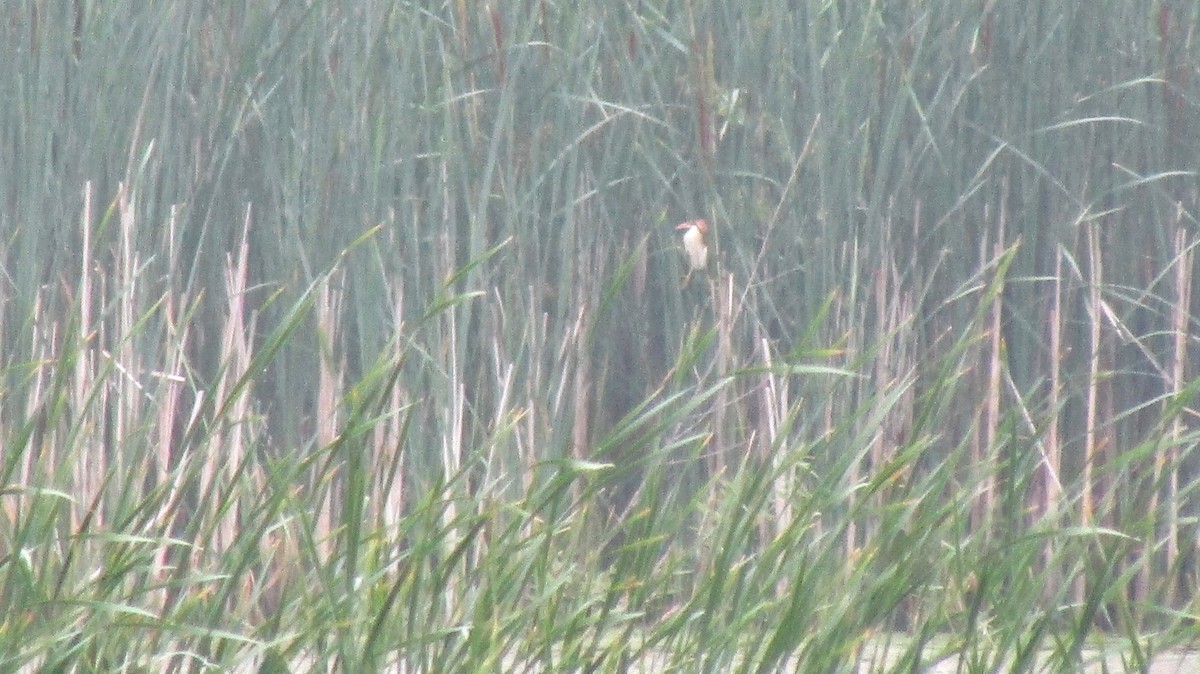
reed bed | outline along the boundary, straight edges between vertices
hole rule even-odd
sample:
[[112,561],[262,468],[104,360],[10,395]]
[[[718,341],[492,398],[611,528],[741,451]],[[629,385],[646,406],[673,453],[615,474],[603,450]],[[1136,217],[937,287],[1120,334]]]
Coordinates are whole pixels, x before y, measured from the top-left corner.
[[[1138,671],[1196,646],[1198,468],[1194,357],[1198,182],[1196,7],[1174,2],[624,2],[612,4],[324,2],[54,3],[29,0],[5,11],[0,232],[0,670],[9,671],[781,672],[1076,671],[1105,654],[1108,670]],[[686,284],[674,223],[702,216],[713,225],[710,268]]]

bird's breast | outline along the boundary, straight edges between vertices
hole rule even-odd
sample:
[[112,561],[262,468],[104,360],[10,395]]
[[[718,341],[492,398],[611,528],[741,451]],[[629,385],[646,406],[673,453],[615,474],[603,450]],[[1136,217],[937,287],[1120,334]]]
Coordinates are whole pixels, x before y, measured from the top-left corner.
[[685,233],[683,238],[685,251],[691,268],[695,270],[703,269],[707,263],[707,247],[702,233],[697,227],[692,227]]

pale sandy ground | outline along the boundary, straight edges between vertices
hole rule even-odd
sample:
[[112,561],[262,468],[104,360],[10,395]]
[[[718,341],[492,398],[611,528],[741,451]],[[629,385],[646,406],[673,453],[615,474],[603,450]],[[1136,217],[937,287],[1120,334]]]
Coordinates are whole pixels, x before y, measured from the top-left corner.
[[[1095,650],[1086,650],[1082,655],[1081,668],[1065,668],[1056,660],[1053,665],[1043,658],[1040,666],[1033,671],[1042,674],[1200,674],[1200,651],[1170,651],[1159,654],[1152,660],[1148,669],[1137,668],[1132,664],[1133,659],[1127,652],[1123,657],[1120,651],[1115,650],[1105,653]],[[955,656],[935,663],[930,663],[918,671],[924,674],[966,674],[972,671]],[[893,660],[901,654],[898,648],[887,656],[882,664],[877,661],[873,663],[867,662],[860,665],[859,673],[888,672]],[[992,664],[992,671],[1007,672],[1012,663]]]

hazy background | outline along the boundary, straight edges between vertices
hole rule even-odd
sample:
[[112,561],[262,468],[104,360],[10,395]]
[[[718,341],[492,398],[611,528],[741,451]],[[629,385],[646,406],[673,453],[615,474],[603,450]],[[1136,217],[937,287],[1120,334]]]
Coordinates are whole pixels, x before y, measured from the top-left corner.
[[[615,671],[649,651],[691,671],[768,671],[786,655],[815,668],[847,661],[873,633],[908,632],[917,659],[933,635],[986,666],[1055,644],[1066,668],[1094,629],[1166,645],[1185,642],[1197,580],[1195,301],[1200,7],[1188,2],[835,1],[558,3],[554,2],[26,2],[4,10],[0,158],[0,652],[0,663],[185,669],[248,658],[322,652],[316,666],[360,671],[401,659],[417,671],[466,671],[514,661],[567,671]],[[710,269],[685,287],[676,222],[703,216],[714,226]]]

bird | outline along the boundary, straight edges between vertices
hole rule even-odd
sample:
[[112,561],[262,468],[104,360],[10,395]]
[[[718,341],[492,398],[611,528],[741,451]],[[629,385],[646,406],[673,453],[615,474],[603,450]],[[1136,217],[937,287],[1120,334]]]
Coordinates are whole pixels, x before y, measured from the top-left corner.
[[708,222],[702,218],[684,222],[677,225],[676,230],[684,231],[683,238],[684,249],[689,267],[687,274],[681,284],[686,287],[693,273],[705,269],[707,265],[708,255],[708,248],[706,238],[708,230]]

